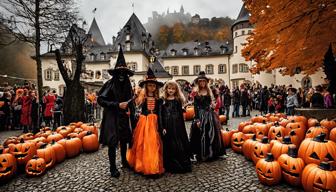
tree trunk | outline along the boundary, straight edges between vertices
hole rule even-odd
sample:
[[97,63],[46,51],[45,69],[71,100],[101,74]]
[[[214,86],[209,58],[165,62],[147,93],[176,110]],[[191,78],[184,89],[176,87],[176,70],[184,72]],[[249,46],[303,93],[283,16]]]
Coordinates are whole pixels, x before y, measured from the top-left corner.
[[35,2],[35,34],[35,53],[36,57],[37,75],[37,81],[38,93],[39,101],[42,101],[43,94],[42,91],[43,82],[42,81],[42,66],[40,51],[40,43],[41,39],[40,26],[40,20],[39,22],[40,16],[40,2],[41,1],[37,0]]
[[85,100],[84,95],[85,97],[84,89],[80,83],[81,82],[76,82],[72,81],[71,83],[67,84],[67,85],[64,97],[64,124],[68,124],[72,122],[84,121],[84,102]]

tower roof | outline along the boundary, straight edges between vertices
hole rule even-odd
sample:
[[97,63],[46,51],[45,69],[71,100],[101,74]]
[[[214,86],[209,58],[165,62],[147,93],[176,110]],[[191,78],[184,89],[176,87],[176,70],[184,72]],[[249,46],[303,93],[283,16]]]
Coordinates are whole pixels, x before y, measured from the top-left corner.
[[244,3],[243,5],[236,20],[233,24],[232,27],[239,23],[244,22],[249,22],[249,17],[250,17],[249,13],[250,14],[248,10],[246,8]]
[[102,46],[105,45],[105,42],[101,32],[99,28],[95,19],[96,18],[94,18],[91,25],[89,30],[88,33],[89,34],[91,34],[91,36],[93,43],[97,44]]

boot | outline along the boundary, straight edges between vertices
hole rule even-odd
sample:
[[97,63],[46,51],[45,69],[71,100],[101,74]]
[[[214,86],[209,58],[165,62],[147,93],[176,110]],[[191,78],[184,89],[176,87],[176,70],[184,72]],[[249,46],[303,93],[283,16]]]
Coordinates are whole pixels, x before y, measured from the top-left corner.
[[108,149],[108,153],[110,165],[110,172],[112,177],[118,178],[120,176],[120,172],[117,170],[116,163],[116,148],[114,147],[109,146]]
[[130,168],[130,167],[127,161],[126,157],[127,147],[127,143],[121,142],[120,145],[120,151],[122,163],[122,167],[125,168]]

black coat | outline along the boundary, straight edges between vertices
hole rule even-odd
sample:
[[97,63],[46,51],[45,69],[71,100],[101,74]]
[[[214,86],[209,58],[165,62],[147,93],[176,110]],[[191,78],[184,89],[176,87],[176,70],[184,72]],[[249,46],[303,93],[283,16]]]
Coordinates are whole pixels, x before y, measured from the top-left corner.
[[[117,146],[118,142],[131,142],[132,136],[132,130],[135,126],[134,111],[135,113],[134,107],[134,103],[132,99],[133,95],[131,86],[125,91],[130,91],[130,94],[126,94],[125,98],[119,99],[116,93],[121,92],[125,92],[121,90],[115,91],[116,87],[115,84],[116,84],[115,80],[111,79],[105,83],[99,92],[97,101],[99,105],[101,105],[104,109],[102,122],[101,122],[99,142],[104,145],[113,146]],[[119,108],[119,103],[129,101],[130,101],[128,106],[130,111],[130,116],[127,115],[127,111]]]

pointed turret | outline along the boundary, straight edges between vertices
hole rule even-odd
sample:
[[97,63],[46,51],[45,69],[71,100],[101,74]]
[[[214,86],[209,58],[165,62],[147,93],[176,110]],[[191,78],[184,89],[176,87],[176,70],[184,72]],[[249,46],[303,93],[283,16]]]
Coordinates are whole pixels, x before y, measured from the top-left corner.
[[89,30],[88,33],[89,34],[91,35],[92,42],[95,44],[103,46],[105,45],[105,42],[101,32],[99,28],[95,19],[96,18],[94,18],[91,25]]
[[249,20],[250,14],[248,10],[246,8],[244,3],[243,5],[235,22],[233,23],[232,28],[236,25],[243,22],[249,22]]

